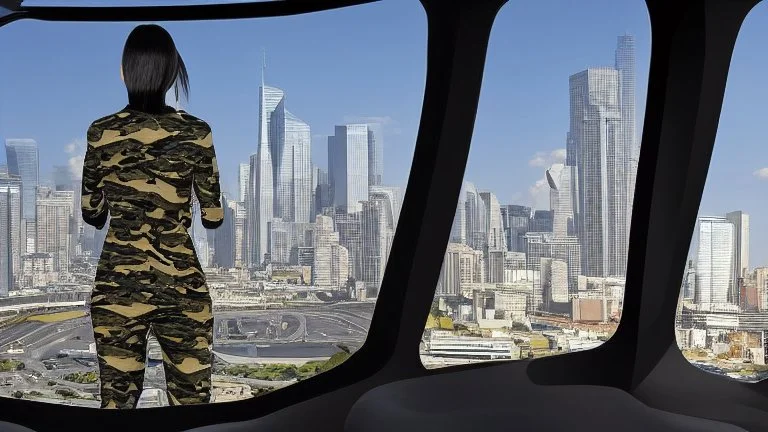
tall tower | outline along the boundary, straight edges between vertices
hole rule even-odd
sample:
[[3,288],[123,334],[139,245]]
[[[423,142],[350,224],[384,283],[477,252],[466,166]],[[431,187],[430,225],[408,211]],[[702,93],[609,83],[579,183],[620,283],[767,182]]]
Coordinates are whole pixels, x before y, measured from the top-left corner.
[[247,195],[249,178],[250,170],[250,165],[247,163],[240,163],[239,166],[238,187],[239,191],[238,196],[238,202],[245,202]]
[[733,247],[734,241],[734,225],[724,217],[709,217],[705,216],[699,218],[698,244],[696,266],[695,302],[703,308],[708,309],[716,305],[722,305],[730,303],[729,297],[733,290],[734,283],[733,278],[734,251]]
[[20,177],[22,184],[22,217],[23,249],[22,253],[30,253],[35,251],[36,233],[36,206],[37,190],[39,183],[39,160],[38,145],[34,139],[6,139],[6,155],[9,175]]
[[264,85],[264,64],[262,70],[261,85],[259,89],[259,111],[258,148],[256,153],[251,155],[250,164],[248,200],[248,228],[247,232],[248,246],[248,266],[260,266],[269,250],[269,224],[274,216],[273,209],[273,166],[270,142],[274,140],[269,127],[272,114],[284,95],[282,90]]
[[286,109],[286,100],[284,96],[277,105],[272,114],[270,122],[270,143],[272,159],[274,194],[274,216],[288,222],[298,222],[307,223],[311,222],[310,207],[312,196],[311,134],[309,125],[297,117]]
[[737,304],[740,293],[738,281],[741,278],[746,278],[748,273],[749,265],[750,228],[749,215],[741,211],[735,211],[726,214],[726,219],[734,225],[733,248],[734,259],[733,282],[731,291],[729,296],[729,300]]
[[[626,34],[617,37],[617,47],[615,53],[615,67],[619,74],[620,90],[619,94],[622,125],[622,140],[625,147],[624,151],[627,156],[626,161],[628,197],[628,217],[631,221],[631,216],[640,146],[636,131],[636,115],[635,92],[636,83],[635,68],[635,43],[634,36]],[[630,231],[627,230],[627,237]]]
[[382,185],[383,179],[383,140],[382,125],[378,123],[368,124],[368,164],[369,186]]
[[364,124],[350,124],[335,127],[335,136],[328,136],[328,151],[329,175],[332,203],[334,207],[348,213],[358,212],[362,210],[361,201],[368,201],[368,167],[368,126]]
[[623,136],[619,72],[612,67],[590,68],[569,77],[570,97],[570,127],[569,138],[573,142],[566,150],[576,154],[567,154],[567,160],[576,162],[578,177],[579,201],[579,214],[576,228],[581,241],[582,269],[584,276],[625,276],[626,268],[629,222],[627,173],[628,161]]

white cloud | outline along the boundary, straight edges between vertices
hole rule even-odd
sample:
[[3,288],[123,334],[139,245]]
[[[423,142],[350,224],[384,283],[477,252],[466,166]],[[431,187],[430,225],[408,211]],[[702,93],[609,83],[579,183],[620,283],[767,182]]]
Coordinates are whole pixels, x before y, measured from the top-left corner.
[[534,209],[547,210],[550,208],[550,202],[549,195],[550,189],[549,184],[546,178],[541,178],[534,183],[529,189],[530,201],[531,205]]
[[766,167],[757,170],[753,172],[753,175],[759,178],[764,179],[768,179],[768,167]]
[[65,145],[64,151],[69,155],[68,161],[68,165],[70,173],[74,179],[78,180],[82,178],[83,162],[86,148],[86,144],[85,140],[79,139],[75,139]]
[[545,151],[536,152],[534,156],[528,162],[529,166],[539,168],[545,168],[550,166],[556,163],[564,163],[566,156],[566,149],[556,149],[550,152],[543,152]]

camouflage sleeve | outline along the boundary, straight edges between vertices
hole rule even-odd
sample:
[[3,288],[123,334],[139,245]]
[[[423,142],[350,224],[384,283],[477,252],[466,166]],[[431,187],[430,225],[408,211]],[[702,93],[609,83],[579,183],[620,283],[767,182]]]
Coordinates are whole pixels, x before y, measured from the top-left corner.
[[200,145],[199,150],[201,153],[196,166],[194,168],[194,177],[193,182],[195,194],[200,204],[202,225],[207,229],[214,229],[220,226],[223,221],[223,211],[221,202],[220,177],[210,129],[208,129],[208,133],[199,143]]
[[84,162],[82,178],[81,201],[81,208],[83,221],[99,229],[103,228],[106,222],[108,214],[107,202],[103,190],[103,179],[106,174],[105,168],[101,162],[100,152],[93,144],[101,139],[101,132],[92,126],[88,128],[87,137],[87,147]]

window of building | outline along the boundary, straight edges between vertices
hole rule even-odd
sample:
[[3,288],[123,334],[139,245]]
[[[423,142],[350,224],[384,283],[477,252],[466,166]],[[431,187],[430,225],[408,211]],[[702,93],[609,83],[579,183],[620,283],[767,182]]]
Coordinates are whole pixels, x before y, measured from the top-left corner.
[[[311,14],[267,19],[161,23],[174,39],[190,73],[190,100],[169,98],[168,103],[186,110],[211,125],[222,190],[223,224],[216,229],[206,229],[201,222],[199,205],[193,201],[190,235],[213,301],[213,403],[248,398],[308,379],[343,362],[365,342],[398,220],[420,118],[426,65],[426,15],[418,1],[389,1]],[[5,147],[0,158],[0,337],[0,396],[99,407],[100,379],[89,304],[99,257],[110,225],[100,230],[84,223],[79,206],[87,127],[95,120],[123,109],[128,101],[119,73],[125,39],[137,23],[63,23],[20,20],[0,29],[0,44],[4,47],[0,62],[0,136]],[[143,392],[138,407],[167,406],[162,354],[156,337],[149,337]]]
[[650,23],[644,2],[613,2],[602,0],[575,3],[555,0],[540,2],[509,2],[500,12],[494,23],[471,150],[441,273],[421,345],[421,362],[428,368],[487,361],[535,358],[595,348],[611,337],[621,318],[634,187],[640,143],[650,51]]
[[768,378],[766,347],[768,332],[768,247],[761,241],[768,233],[768,207],[762,199],[768,179],[768,152],[763,139],[764,131],[760,124],[763,114],[762,103],[768,96],[768,86],[761,75],[768,65],[768,57],[758,54],[766,37],[765,24],[768,20],[768,4],[758,4],[747,17],[740,31],[732,58],[716,140],[682,281],[676,319],[676,337],[678,345],[686,359],[702,370],[741,381],[754,382]]

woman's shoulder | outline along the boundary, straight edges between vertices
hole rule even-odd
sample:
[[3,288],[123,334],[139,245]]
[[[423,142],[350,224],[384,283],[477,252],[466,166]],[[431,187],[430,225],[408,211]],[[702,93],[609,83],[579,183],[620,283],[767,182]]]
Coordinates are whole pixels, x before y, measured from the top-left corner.
[[205,129],[210,131],[210,127],[207,122],[200,118],[191,114],[184,110],[177,110],[176,113],[186,123],[200,129]]

